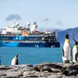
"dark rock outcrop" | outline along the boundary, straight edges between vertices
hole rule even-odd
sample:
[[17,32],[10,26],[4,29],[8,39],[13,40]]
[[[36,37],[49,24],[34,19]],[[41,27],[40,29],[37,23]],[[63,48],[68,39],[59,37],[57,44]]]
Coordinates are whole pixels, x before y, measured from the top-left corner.
[[51,72],[55,69],[56,70],[60,69],[58,70],[62,70],[63,68],[61,65],[52,63],[43,63],[45,64],[36,65],[34,66],[34,70],[39,71],[47,71]]
[[0,66],[0,78],[78,78],[78,64],[69,64],[55,63],[42,63],[44,64],[33,65],[35,66],[31,65],[26,65],[28,64],[22,65],[8,66]]

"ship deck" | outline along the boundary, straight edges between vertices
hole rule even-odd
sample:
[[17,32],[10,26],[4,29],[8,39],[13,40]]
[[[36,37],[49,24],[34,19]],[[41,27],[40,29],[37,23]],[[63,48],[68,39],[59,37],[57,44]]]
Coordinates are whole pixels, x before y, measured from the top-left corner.
[[1,42],[15,42],[26,43],[45,43],[45,41],[29,41],[27,40],[23,41],[15,40],[17,41],[11,40],[4,40]]

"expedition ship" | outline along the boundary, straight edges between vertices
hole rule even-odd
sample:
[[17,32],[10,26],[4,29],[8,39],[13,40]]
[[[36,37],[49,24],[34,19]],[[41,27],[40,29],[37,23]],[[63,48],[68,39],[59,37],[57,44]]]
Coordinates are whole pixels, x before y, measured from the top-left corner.
[[12,26],[8,26],[4,28],[6,29],[2,29],[0,35],[0,46],[3,47],[55,47],[59,48],[60,46],[60,44],[58,40],[57,39],[56,33],[55,32],[51,32],[47,30],[46,30],[42,32],[39,31],[37,23],[35,21],[34,24],[33,23],[32,27],[30,27],[30,23],[27,23],[27,27],[23,27],[19,26],[19,23],[18,22],[14,23]]

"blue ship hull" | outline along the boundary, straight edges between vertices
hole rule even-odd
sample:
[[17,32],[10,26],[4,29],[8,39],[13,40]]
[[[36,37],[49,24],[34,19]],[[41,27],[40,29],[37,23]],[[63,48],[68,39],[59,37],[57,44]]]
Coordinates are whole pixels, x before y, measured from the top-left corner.
[[57,41],[55,37],[51,35],[52,36],[46,35],[39,36],[37,35],[24,36],[20,35],[19,36],[13,35],[15,36],[9,35],[1,35],[0,38],[0,46],[5,47],[58,47],[59,48],[60,47],[60,43]]
[[50,42],[46,43],[48,42],[31,42],[33,43],[27,42],[11,42],[7,41],[9,42],[0,42],[0,46],[3,47],[55,47],[59,48],[60,47],[60,43],[58,42],[54,42],[48,43]]

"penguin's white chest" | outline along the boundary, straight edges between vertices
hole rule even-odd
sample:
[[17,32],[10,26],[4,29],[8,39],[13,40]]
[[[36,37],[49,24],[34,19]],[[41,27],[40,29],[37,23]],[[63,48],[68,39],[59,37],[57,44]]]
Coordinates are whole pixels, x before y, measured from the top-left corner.
[[11,62],[11,65],[16,65],[16,58],[13,58]]
[[65,52],[67,55],[69,51],[70,53],[70,48],[71,50],[70,45],[69,43],[65,43],[63,47],[64,52]]
[[71,52],[70,54],[71,50],[71,48],[69,43],[67,42],[65,42],[63,48],[64,53],[63,60],[63,61],[68,60],[72,59],[70,57]]

